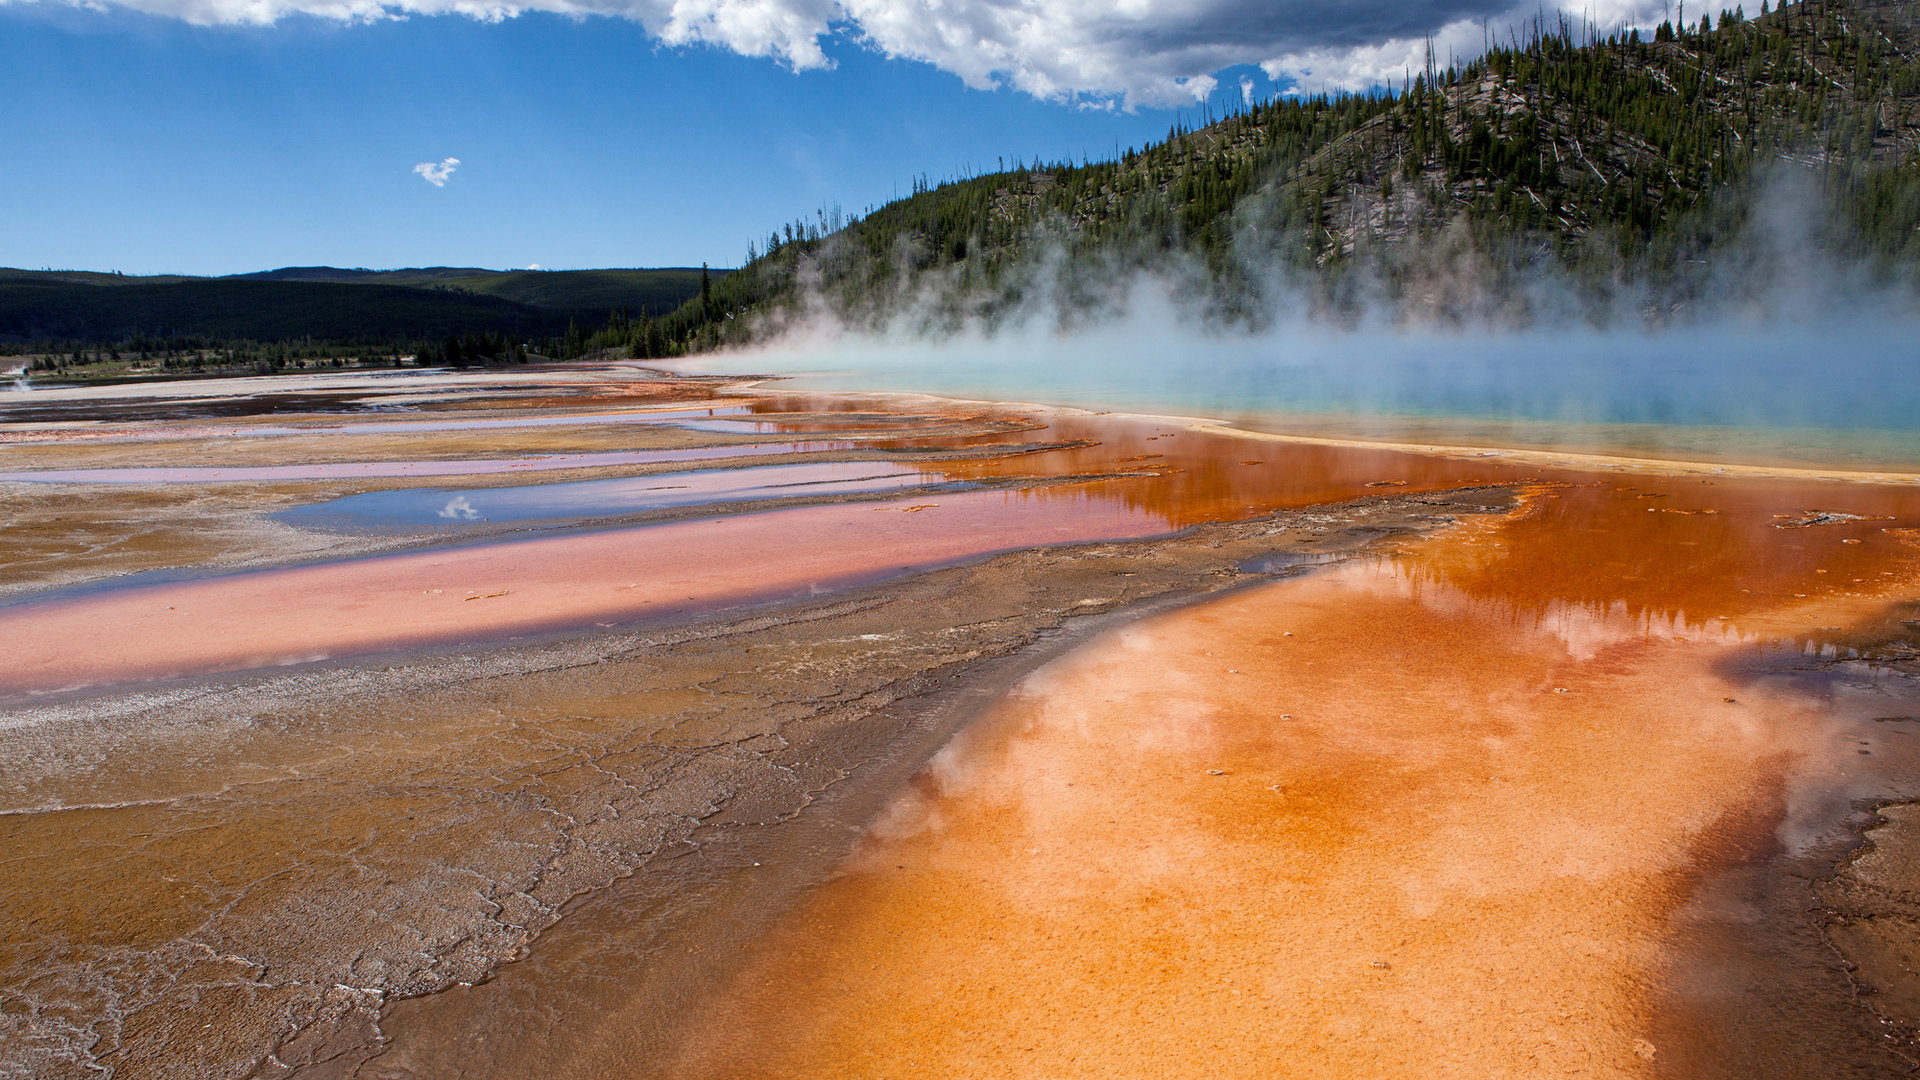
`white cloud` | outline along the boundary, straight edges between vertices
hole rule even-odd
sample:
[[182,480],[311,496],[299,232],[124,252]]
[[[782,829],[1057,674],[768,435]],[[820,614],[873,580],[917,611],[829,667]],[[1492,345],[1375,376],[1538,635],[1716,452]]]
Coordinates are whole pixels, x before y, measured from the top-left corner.
[[448,157],[437,163],[425,162],[415,165],[412,171],[437,188],[444,187],[451,176],[460,164],[460,159],[453,157]]
[[525,269],[529,271],[539,271],[544,269],[541,264],[536,262],[528,265]]
[[[619,17],[636,21],[667,46],[710,45],[748,56],[774,59],[797,71],[832,67],[821,43],[838,35],[887,56],[921,61],[952,73],[975,88],[1008,87],[1045,100],[1118,107],[1179,105],[1207,97],[1219,86],[1215,75],[1232,66],[1257,65],[1277,79],[1297,79],[1305,90],[1366,87],[1421,67],[1429,36],[1464,59],[1480,50],[1488,24],[1496,36],[1541,14],[1552,20],[1561,11],[1606,26],[1657,17],[1661,0],[1560,0],[1551,9],[1505,0],[1086,0],[105,0],[132,9],[201,24],[269,24],[296,13],[349,22],[450,13],[492,22],[530,12]],[[63,0],[92,7],[103,0]]]

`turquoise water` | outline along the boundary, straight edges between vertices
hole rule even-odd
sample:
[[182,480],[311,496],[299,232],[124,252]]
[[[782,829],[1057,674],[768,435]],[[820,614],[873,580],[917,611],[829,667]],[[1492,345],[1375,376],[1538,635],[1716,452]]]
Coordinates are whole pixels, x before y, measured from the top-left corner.
[[790,376],[798,389],[873,389],[1207,416],[1252,428],[1308,435],[1462,445],[1541,447],[1661,456],[1920,468],[1920,323],[1839,321],[1823,326],[1736,325],[1657,332],[1542,331],[1501,334],[1298,331],[1226,337],[1140,320],[1069,335],[1035,332],[943,340],[848,338],[723,357],[716,365]]

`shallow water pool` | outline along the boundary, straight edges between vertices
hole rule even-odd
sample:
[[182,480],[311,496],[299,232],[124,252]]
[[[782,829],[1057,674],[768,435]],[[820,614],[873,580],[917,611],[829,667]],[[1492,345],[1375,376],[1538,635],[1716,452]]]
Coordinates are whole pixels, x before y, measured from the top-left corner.
[[352,532],[462,527],[481,522],[549,521],[617,516],[659,509],[774,499],[806,498],[955,488],[944,473],[871,462],[827,462],[728,469],[693,470],[631,477],[492,488],[417,488],[364,493],[301,507],[275,515],[278,520],[309,528]]

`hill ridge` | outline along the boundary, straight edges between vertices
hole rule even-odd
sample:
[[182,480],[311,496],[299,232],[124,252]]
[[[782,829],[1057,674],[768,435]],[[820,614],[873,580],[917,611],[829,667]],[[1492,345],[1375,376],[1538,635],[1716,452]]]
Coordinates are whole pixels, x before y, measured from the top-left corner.
[[[1384,93],[1305,96],[1258,104],[1109,161],[1042,164],[927,185],[858,219],[799,221],[770,235],[746,266],[653,327],[629,328],[625,344],[637,355],[670,355],[750,342],[804,313],[824,309],[854,326],[881,324],[910,310],[920,329],[937,331],[1019,310],[1046,289],[1065,318],[1115,302],[1126,271],[1170,265],[1199,270],[1209,316],[1230,322],[1270,318],[1276,277],[1324,313],[1351,312],[1360,285],[1419,319],[1529,321],[1525,287],[1543,274],[1566,280],[1596,318],[1633,293],[1652,321],[1680,317],[1727,285],[1718,265],[1747,256],[1760,194],[1778,169],[1799,170],[1814,239],[1830,255],[1911,285],[1920,254],[1920,4],[1912,0],[1805,0],[1749,18],[1736,8],[1691,25],[1600,35],[1561,21],[1443,72],[1429,65]],[[1434,252],[1470,259],[1486,281],[1475,297],[1432,298]]]

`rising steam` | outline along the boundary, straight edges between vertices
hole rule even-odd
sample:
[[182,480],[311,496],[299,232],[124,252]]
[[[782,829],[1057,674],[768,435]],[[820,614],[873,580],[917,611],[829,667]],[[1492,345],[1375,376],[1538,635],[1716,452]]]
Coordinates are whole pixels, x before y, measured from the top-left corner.
[[885,308],[849,309],[818,289],[762,327],[762,344],[726,355],[726,367],[805,376],[810,383],[1205,414],[1262,426],[1343,419],[1342,432],[1458,442],[1463,437],[1547,445],[1576,442],[1659,452],[1788,454],[1831,461],[1920,461],[1920,384],[1911,371],[1920,322],[1912,290],[1829,253],[1827,225],[1803,182],[1778,176],[1755,192],[1744,234],[1666,278],[1612,279],[1575,276],[1545,258],[1516,275],[1461,226],[1355,259],[1336,274],[1305,274],[1244,245],[1232,276],[1243,292],[1222,291],[1218,271],[1172,255],[1148,262],[1109,256],[1090,259],[1057,242],[1027,264],[1016,284],[985,299],[960,287],[954,272],[902,282]]

